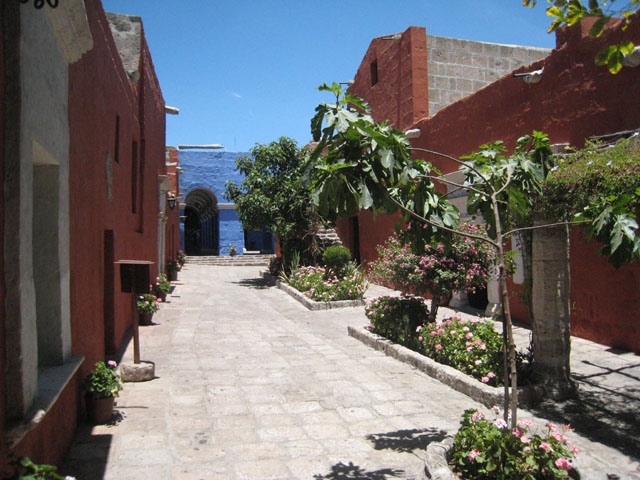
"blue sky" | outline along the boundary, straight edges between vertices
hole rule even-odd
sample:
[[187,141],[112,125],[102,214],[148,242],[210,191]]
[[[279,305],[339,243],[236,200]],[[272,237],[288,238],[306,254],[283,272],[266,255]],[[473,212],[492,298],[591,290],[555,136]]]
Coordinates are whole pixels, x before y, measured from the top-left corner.
[[226,0],[103,0],[104,10],[141,16],[166,104],[180,108],[179,116],[167,116],[167,145],[221,143],[230,151],[247,151],[256,143],[267,143],[282,136],[294,137],[302,147],[310,138],[309,122],[317,104],[330,98],[314,89],[320,84],[352,79],[373,37],[404,31],[410,25],[425,26],[428,34],[490,42],[551,48],[555,46],[555,36],[546,33],[549,23],[542,4],[533,10],[523,7],[520,0],[344,0]]

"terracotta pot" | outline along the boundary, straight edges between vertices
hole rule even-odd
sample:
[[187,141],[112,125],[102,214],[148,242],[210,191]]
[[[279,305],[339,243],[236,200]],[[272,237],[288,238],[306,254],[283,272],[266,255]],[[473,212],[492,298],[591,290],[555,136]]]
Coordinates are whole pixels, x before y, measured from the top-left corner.
[[152,320],[153,314],[152,312],[139,312],[139,325],[150,325],[152,324]]
[[86,400],[87,410],[90,423],[97,425],[104,424],[110,421],[113,415],[113,410],[115,397],[97,398],[92,397],[90,394],[86,394]]

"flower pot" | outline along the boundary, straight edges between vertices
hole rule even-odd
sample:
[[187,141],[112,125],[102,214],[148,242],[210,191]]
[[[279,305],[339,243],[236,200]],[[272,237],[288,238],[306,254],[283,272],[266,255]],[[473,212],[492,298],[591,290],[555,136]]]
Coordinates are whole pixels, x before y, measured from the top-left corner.
[[167,294],[159,290],[156,293],[156,297],[160,299],[163,302],[165,302]]
[[153,314],[152,312],[139,312],[139,325],[150,325],[152,324],[152,320]]
[[168,272],[167,276],[169,281],[172,282],[177,280],[177,272]]
[[87,410],[90,423],[97,425],[104,424],[110,421],[113,415],[113,410],[115,397],[95,398],[87,394],[86,399]]

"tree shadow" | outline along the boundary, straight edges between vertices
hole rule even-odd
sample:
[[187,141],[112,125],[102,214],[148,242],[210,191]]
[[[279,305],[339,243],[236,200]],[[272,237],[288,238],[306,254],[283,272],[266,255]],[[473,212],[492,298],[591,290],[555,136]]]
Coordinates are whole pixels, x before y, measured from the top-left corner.
[[331,467],[331,472],[325,475],[317,474],[312,477],[317,480],[385,480],[394,477],[398,477],[404,474],[404,470],[392,469],[380,469],[373,471],[368,471],[359,466],[352,463],[346,464],[339,462]]
[[367,439],[373,443],[376,450],[388,449],[398,452],[410,453],[416,450],[424,450],[429,443],[441,441],[446,437],[447,432],[433,428],[421,429],[400,430],[392,432],[367,435]]
[[268,280],[261,278],[253,278],[249,279],[244,279],[234,282],[230,283],[244,287],[255,289],[266,289],[274,285]]
[[[582,362],[603,371],[592,374],[573,374],[572,379],[580,386],[577,395],[573,398],[562,401],[547,400],[532,408],[532,412],[555,422],[569,424],[580,435],[611,447],[631,457],[636,461],[640,460],[640,430],[638,426],[638,411],[640,411],[640,363],[619,368],[611,368],[586,360]],[[622,377],[614,387],[605,385],[605,379]]]

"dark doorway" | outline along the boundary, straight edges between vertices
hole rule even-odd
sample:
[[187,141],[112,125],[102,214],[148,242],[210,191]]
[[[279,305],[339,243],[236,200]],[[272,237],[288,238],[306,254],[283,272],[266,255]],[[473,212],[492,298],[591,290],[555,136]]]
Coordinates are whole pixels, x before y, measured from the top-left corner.
[[219,218],[217,200],[214,194],[209,190],[203,188],[199,188],[189,192],[185,200],[186,206],[184,210],[185,221],[184,226],[184,241],[185,251],[187,255],[219,255]]

